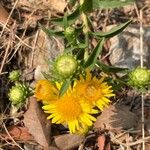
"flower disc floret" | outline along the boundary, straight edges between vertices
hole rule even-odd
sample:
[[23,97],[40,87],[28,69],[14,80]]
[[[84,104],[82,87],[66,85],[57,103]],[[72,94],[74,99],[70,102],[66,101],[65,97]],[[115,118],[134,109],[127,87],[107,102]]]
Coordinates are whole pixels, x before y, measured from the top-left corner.
[[42,79],[44,80],[39,80],[36,85],[35,90],[35,94],[34,94],[37,99],[38,100],[42,100],[44,102],[50,103],[49,102],[57,99],[59,92],[53,83],[48,80]]
[[129,73],[129,84],[134,87],[139,88],[145,88],[145,86],[147,86],[150,82],[150,70],[149,70],[145,68],[141,68],[139,67],[133,70]]
[[76,92],[76,93],[79,97],[84,99],[85,101],[86,102],[93,106],[97,106],[100,110],[103,110],[104,107],[108,106],[108,105],[110,102],[109,98],[113,96],[114,96],[113,90],[110,88],[113,88],[106,83],[108,82],[104,82],[104,78],[98,79],[95,77],[92,78],[91,72],[87,71],[86,79],[85,79],[81,76],[80,75],[80,80],[77,81],[75,86],[74,88]]
[[67,123],[70,131],[72,133],[74,133],[80,129],[80,127],[85,125],[90,126],[93,124],[93,121],[96,121],[96,118],[91,115],[92,114],[97,113],[98,111],[91,108],[91,106],[87,104],[75,97],[67,94],[65,94],[56,101],[48,105],[43,106],[43,108],[45,111],[45,112],[50,114],[51,115],[47,118],[50,119],[52,119],[52,123],[60,124]]
[[78,66],[78,62],[77,61],[73,56],[64,54],[65,55],[58,56],[55,61],[54,64],[54,69],[57,74],[61,77],[64,78],[68,78],[72,76],[76,71]]

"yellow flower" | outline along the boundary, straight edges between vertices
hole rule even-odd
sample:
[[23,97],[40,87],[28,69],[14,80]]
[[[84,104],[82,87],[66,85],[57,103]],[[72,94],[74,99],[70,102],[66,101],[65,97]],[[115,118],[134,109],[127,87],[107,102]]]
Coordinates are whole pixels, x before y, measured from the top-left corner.
[[47,119],[52,119],[52,123],[60,124],[67,123],[70,131],[70,133],[74,133],[80,129],[80,127],[84,126],[84,124],[88,126],[92,126],[94,120],[95,122],[96,120],[97,119],[90,114],[94,114],[98,113],[98,111],[94,109],[92,109],[90,105],[80,100],[76,97],[73,96],[73,93],[67,94],[69,93],[66,93],[56,101],[53,101],[51,104],[43,106],[43,108],[45,111],[45,113],[49,113],[51,115],[47,117],[49,118]]
[[36,85],[35,92],[35,96],[37,99],[38,100],[42,100],[43,102],[47,102],[52,101],[57,99],[59,92],[57,89],[50,81],[46,80],[39,80]]
[[113,96],[114,96],[113,91],[112,89],[111,91],[111,86],[108,85],[107,82],[102,82],[104,81],[104,77],[103,77],[100,79],[98,79],[95,77],[92,78],[91,72],[87,71],[86,78],[85,80],[82,76],[80,76],[80,80],[77,81],[75,86],[74,89],[75,90],[78,97],[82,98],[91,105],[96,106],[101,110],[103,110],[104,107],[108,106],[108,105],[110,102],[109,98]]

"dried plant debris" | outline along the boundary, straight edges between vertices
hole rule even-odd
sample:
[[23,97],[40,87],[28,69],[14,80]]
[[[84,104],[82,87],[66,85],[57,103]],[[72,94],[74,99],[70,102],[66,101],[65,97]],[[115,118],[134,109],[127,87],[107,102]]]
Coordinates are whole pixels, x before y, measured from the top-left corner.
[[104,110],[97,119],[97,120],[94,125],[94,128],[97,129],[102,129],[111,130],[117,132],[121,132],[122,130],[126,130],[131,129],[136,127],[138,119],[136,115],[137,114],[132,113],[127,106],[118,106],[114,105],[116,106],[111,106],[108,108],[104,109]]
[[25,125],[28,129],[29,131],[33,136],[36,141],[37,142],[42,146],[46,148],[48,148],[50,144],[51,140],[50,138],[51,132],[51,126],[50,121],[48,121],[46,120],[46,116],[41,109],[35,98],[31,97],[30,100],[30,102],[28,110],[25,112],[24,117],[24,121]]

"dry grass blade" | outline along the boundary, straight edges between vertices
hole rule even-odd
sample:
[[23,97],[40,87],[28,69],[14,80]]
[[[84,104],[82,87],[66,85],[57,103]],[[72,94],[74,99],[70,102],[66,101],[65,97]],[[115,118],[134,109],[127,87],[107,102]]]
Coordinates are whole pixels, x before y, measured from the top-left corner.
[[0,76],[1,74],[5,63],[9,50],[11,41],[9,40],[7,45],[3,59],[0,67]]
[[7,19],[6,23],[4,24],[3,29],[1,32],[0,37],[3,35],[3,31],[4,32],[7,25],[10,19],[13,12],[16,7],[17,4],[19,0],[16,0],[16,1],[10,13],[8,18]]

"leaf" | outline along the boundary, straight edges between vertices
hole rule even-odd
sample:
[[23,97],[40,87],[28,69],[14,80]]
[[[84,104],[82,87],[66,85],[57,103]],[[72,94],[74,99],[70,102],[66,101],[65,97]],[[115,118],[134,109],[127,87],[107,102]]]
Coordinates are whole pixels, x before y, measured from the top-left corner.
[[71,81],[68,79],[64,81],[60,89],[59,97],[60,96],[62,96],[68,89],[70,85]]
[[96,47],[90,55],[84,65],[85,68],[90,67],[92,69],[94,66],[96,62],[98,55],[101,53],[102,49],[105,39],[104,37],[97,45]]
[[44,26],[40,25],[40,26],[42,29],[49,37],[54,36],[58,36],[63,37],[64,36],[63,31],[57,31],[45,28]]
[[[26,127],[22,127],[13,125],[13,126],[8,127],[7,129],[9,133],[14,140],[21,141],[27,141],[25,142],[30,141],[34,141],[34,139],[30,133],[29,132],[27,128]],[[2,137],[6,140],[11,140],[10,136],[5,132],[1,132],[0,135]]]
[[104,150],[105,148],[106,137],[103,133],[101,136],[100,134],[97,140],[98,142],[98,146],[99,150]]
[[[5,24],[6,24],[8,17],[9,19],[9,14],[6,10],[2,5],[0,2],[0,23]],[[8,24],[11,24],[14,20],[11,18],[10,17]]]
[[103,37],[107,38],[111,38],[111,37],[115,36],[123,31],[131,22],[131,20],[127,21],[127,22],[115,27],[111,29],[107,32],[97,32],[91,33],[91,34],[96,36],[100,38]]
[[85,49],[79,49],[78,53],[77,54],[77,59],[79,60],[83,60],[84,59]]
[[98,147],[99,149],[97,150],[111,150],[110,139],[107,135],[103,134],[99,135],[99,136],[97,140],[98,142]]
[[113,8],[122,7],[126,5],[130,5],[134,3],[134,0],[93,0],[93,8],[96,9],[101,8],[102,9]]
[[67,14],[65,12],[63,19],[64,29],[65,31],[68,26]]
[[122,105],[110,105],[109,107],[104,109],[102,112],[97,118],[96,122],[94,124],[94,128],[97,129],[103,129],[116,132],[120,132],[124,130],[127,130],[132,128],[137,127],[137,122],[138,120],[137,115],[129,110],[130,108],[128,106]]
[[[71,14],[67,16],[68,23],[68,27],[69,26],[74,23],[79,16],[80,14],[80,7],[76,7],[78,8]],[[53,22],[61,26],[65,25],[63,23],[63,17],[61,18],[55,18],[51,20]]]
[[69,47],[64,50],[64,52],[68,53],[66,52],[70,52],[76,49],[85,49],[86,48],[86,44],[82,43],[78,43],[80,44],[72,47]]
[[83,5],[82,3],[81,10],[84,12],[88,12],[92,11],[93,7],[93,0],[88,1],[90,0],[84,0]]
[[38,143],[46,149],[48,149],[48,148],[50,144],[50,137],[51,129],[51,125],[50,121],[49,121],[45,118],[47,117],[45,113],[42,111],[40,106],[37,101],[34,97],[31,97],[30,100],[29,107],[27,111],[25,112],[24,116],[24,120],[23,120],[30,133],[32,134],[34,138],[37,142]]
[[58,150],[71,150],[78,149],[79,145],[85,140],[85,137],[81,135],[71,134],[62,134],[64,135],[59,135],[54,137],[54,141],[55,145],[60,149]]
[[97,67],[99,67],[102,71],[110,73],[113,73],[124,72],[128,70],[128,68],[122,68],[111,66],[109,66],[99,61],[96,62]]

